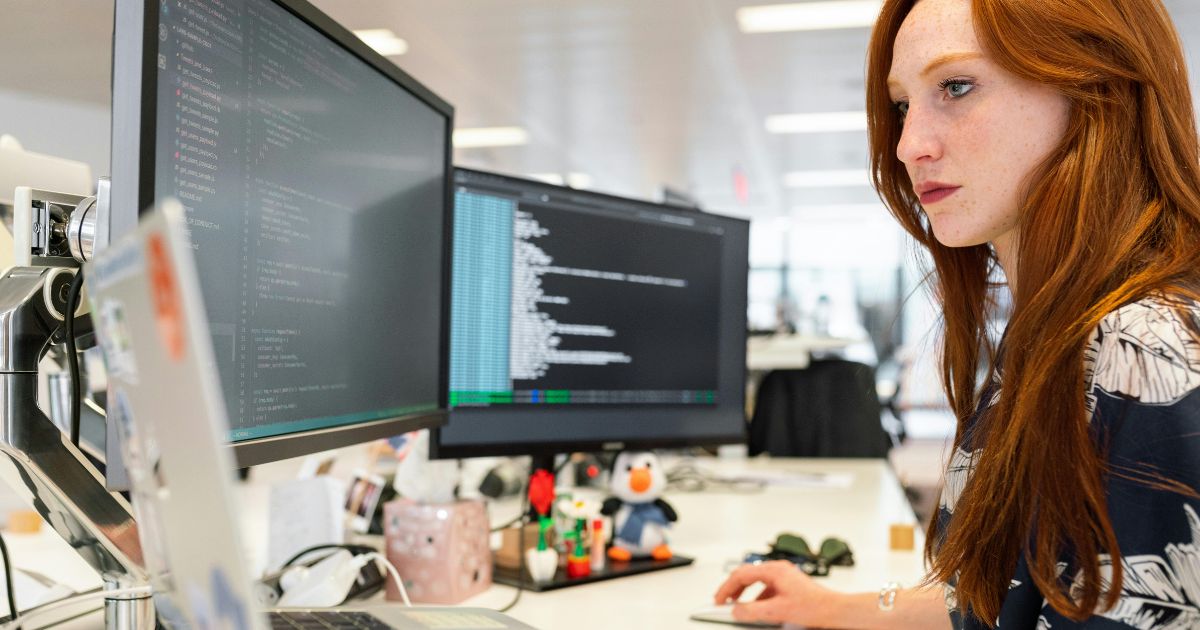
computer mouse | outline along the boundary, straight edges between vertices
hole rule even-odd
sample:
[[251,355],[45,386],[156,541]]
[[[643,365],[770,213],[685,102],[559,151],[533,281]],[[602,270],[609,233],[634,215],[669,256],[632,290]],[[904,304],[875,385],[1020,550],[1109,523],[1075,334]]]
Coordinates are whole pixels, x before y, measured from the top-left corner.
[[731,625],[740,627],[761,628],[781,628],[783,624],[763,622],[749,622],[734,620],[732,612],[734,604],[723,604],[721,605],[709,606],[698,610],[692,613],[689,618],[693,620]]

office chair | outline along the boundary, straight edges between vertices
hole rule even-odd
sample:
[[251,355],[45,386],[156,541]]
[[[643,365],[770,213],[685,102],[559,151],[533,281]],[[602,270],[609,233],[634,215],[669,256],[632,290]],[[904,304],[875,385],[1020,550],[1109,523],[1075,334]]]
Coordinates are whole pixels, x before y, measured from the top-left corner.
[[808,368],[799,370],[776,370],[767,375],[758,391],[754,413],[748,428],[748,449],[751,456],[766,453],[776,456],[807,457],[886,457],[892,444],[890,437],[881,425],[881,407],[875,388],[874,368],[863,364],[839,359],[814,361]]

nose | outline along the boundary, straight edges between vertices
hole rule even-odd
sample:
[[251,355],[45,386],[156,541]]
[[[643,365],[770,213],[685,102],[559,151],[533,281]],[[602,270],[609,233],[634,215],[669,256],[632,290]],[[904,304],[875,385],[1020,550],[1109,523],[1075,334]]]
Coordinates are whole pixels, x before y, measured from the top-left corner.
[[896,149],[897,158],[902,162],[910,167],[925,161],[936,161],[942,157],[943,147],[936,125],[922,110],[915,106],[911,106],[904,121],[901,136]]
[[637,493],[641,493],[646,491],[650,488],[652,481],[649,469],[643,468],[637,468],[632,471],[629,480],[629,485],[632,490]]

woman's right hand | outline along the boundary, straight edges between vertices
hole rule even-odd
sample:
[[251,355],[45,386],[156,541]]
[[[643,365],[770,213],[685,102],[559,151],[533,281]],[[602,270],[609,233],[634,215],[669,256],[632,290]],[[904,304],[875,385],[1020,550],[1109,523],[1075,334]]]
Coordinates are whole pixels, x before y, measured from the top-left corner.
[[764,584],[764,588],[755,601],[735,604],[732,613],[735,620],[748,622],[789,623],[804,626],[829,626],[835,617],[834,608],[841,594],[821,586],[788,561],[774,561],[760,564],[746,564],[734,570],[714,594],[714,602],[719,605],[736,601],[746,588],[760,582]]

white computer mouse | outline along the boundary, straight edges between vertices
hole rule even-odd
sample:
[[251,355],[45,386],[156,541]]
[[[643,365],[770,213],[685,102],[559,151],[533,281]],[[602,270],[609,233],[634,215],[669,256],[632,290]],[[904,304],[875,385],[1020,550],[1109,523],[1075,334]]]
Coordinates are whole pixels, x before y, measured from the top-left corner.
[[[689,616],[692,620],[726,624],[742,627],[761,628],[781,628],[783,624],[762,622],[747,622],[735,620],[732,615],[733,603],[705,607],[694,612]],[[793,626],[791,627],[796,630],[803,629]]]

